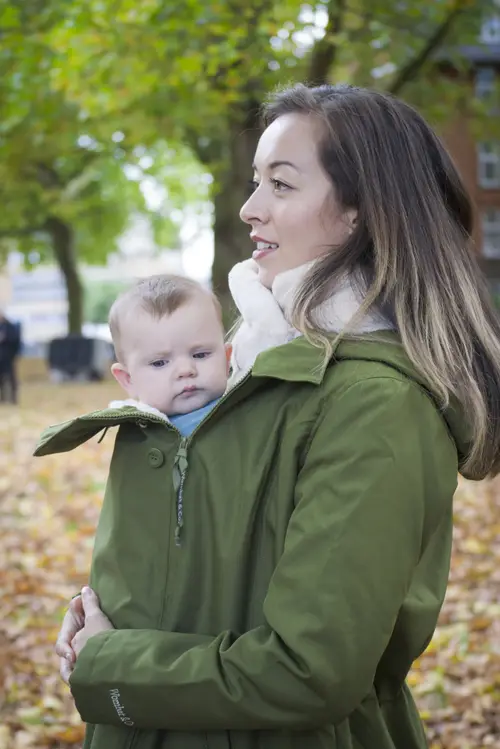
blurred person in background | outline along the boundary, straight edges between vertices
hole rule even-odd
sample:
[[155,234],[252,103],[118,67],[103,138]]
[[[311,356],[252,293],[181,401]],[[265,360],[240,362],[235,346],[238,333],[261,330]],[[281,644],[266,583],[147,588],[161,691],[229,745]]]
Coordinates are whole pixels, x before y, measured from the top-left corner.
[[18,396],[18,382],[16,370],[16,361],[21,349],[21,341],[20,326],[7,318],[4,313],[0,308],[0,402],[16,404]]

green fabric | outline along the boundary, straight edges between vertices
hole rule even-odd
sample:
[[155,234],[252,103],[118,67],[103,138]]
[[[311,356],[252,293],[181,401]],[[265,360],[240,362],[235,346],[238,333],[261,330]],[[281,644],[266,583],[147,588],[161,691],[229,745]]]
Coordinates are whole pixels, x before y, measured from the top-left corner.
[[[106,427],[119,426],[95,547],[90,581],[116,629],[91,638],[80,655],[71,679],[71,690],[82,718],[90,724],[85,749],[423,749],[427,743],[404,677],[431,638],[444,597],[449,568],[452,532],[452,503],[459,460],[467,450],[467,427],[456,406],[442,415],[392,333],[370,335],[371,340],[341,342],[329,364],[323,362],[323,354],[301,338],[260,355],[251,375],[222,399],[187,441],[162,420],[131,408],[99,411],[46,431],[35,454],[41,455],[73,448]],[[179,546],[175,542],[181,469],[184,516]]]

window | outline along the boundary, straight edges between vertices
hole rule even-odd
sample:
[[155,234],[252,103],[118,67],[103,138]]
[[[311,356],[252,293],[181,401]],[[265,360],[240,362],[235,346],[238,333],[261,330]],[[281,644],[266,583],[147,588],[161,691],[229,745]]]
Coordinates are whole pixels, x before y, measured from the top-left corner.
[[488,188],[500,188],[500,143],[496,141],[479,143],[477,148],[478,160],[478,180],[481,187]]
[[475,85],[475,93],[478,98],[482,99],[486,99],[492,96],[495,90],[496,70],[492,67],[479,67],[476,72]]
[[485,258],[494,259],[500,259],[500,209],[492,208],[485,210],[482,215],[483,243],[482,253]]
[[493,16],[486,20],[482,25],[480,39],[485,44],[495,44],[500,43],[500,16]]

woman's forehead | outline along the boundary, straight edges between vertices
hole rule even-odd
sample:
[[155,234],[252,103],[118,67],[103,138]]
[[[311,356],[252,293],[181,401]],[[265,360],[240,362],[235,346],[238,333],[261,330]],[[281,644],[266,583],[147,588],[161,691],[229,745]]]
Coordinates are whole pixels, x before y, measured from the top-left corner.
[[264,132],[259,141],[254,160],[255,167],[259,172],[271,169],[276,162],[287,162],[300,172],[310,171],[311,167],[318,163],[317,145],[318,137],[318,129],[315,123],[308,116],[296,114],[286,114],[276,119]]

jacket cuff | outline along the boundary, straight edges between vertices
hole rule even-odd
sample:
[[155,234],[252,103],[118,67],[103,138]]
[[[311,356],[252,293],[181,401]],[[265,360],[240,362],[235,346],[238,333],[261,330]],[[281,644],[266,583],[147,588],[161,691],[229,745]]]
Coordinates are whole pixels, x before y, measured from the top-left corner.
[[100,683],[96,684],[94,665],[99,653],[113,634],[113,630],[102,632],[93,636],[88,640],[76,661],[75,667],[69,679],[69,684],[76,707],[83,721],[89,723],[100,724],[133,726],[134,722],[125,712],[120,700],[120,692],[116,685],[106,683],[100,680]]

